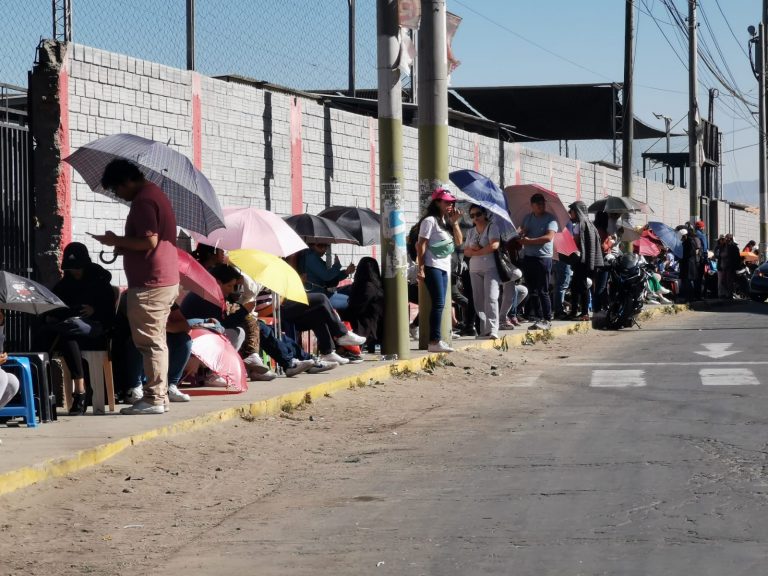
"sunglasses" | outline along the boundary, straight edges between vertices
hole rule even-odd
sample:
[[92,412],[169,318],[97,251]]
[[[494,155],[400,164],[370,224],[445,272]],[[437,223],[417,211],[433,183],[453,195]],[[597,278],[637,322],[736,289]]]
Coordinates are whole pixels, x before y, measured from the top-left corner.
[[471,219],[475,219],[484,216],[484,213],[480,212],[472,212],[474,213],[470,213],[469,215]]

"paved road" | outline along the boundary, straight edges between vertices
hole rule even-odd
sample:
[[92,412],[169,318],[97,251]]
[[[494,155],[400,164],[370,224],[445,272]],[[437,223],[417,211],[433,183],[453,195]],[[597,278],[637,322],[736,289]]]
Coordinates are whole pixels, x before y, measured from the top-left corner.
[[157,574],[217,574],[223,561],[230,574],[399,574],[460,575],[494,574],[613,575],[755,575],[768,571],[768,358],[764,353],[768,307],[751,305],[671,317],[641,331],[624,331],[608,337],[580,338],[577,346],[562,345],[556,360],[546,351],[528,354],[528,362],[511,376],[492,381],[467,380],[469,402],[459,400],[392,429],[400,433],[399,447],[368,456],[364,465],[312,486],[311,493],[289,492],[244,508],[208,533],[207,541],[181,548]]

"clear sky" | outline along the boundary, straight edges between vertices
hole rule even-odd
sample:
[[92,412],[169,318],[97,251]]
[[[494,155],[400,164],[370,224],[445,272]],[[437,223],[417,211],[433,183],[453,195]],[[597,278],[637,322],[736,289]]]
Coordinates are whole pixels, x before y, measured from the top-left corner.
[[[620,0],[447,0],[448,9],[464,18],[454,43],[454,52],[462,63],[451,78],[454,86],[549,84],[623,81],[624,2]],[[205,74],[237,73],[294,87],[346,87],[346,0],[197,0],[197,67]],[[184,67],[184,0],[73,0],[75,41],[176,66]],[[687,0],[637,0],[637,21],[635,115],[663,130],[663,122],[654,118],[653,111],[672,117],[678,131],[687,127],[687,50],[663,3],[668,2],[687,14]],[[700,0],[700,35],[707,50],[737,90],[753,103],[758,87],[746,56],[747,26],[758,22],[761,0]],[[25,71],[30,68],[38,40],[51,34],[50,0],[0,0],[0,82],[24,83]],[[707,87],[721,88],[714,118],[725,134],[725,182],[757,179],[757,130],[746,109],[715,82],[713,75],[700,64],[700,104],[706,114]],[[358,87],[371,86],[375,81],[375,0],[357,0]],[[576,143],[583,160],[610,159],[610,143]],[[642,140],[637,147],[640,153],[655,142]],[[664,149],[661,141],[654,149]]]

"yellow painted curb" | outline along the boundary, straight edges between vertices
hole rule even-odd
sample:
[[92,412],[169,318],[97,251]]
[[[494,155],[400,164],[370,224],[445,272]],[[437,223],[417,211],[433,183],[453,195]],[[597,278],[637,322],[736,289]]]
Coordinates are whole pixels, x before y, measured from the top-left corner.
[[[287,405],[296,406],[309,399],[321,397],[325,394],[374,381],[384,381],[398,373],[419,371],[442,355],[428,354],[421,357],[398,361],[378,366],[353,375],[263,400],[208,413],[110,442],[93,448],[80,451],[72,455],[49,460],[41,463],[0,474],[0,496],[4,495],[45,480],[64,476],[101,463],[130,447],[157,438],[200,430],[217,423],[244,416],[261,417],[278,413]],[[509,347],[583,331],[583,323],[574,323],[534,334],[527,332],[507,335],[504,339]],[[492,340],[479,340],[456,349],[490,349],[499,344]],[[684,306],[667,306],[649,310],[652,316],[674,313],[689,309]]]

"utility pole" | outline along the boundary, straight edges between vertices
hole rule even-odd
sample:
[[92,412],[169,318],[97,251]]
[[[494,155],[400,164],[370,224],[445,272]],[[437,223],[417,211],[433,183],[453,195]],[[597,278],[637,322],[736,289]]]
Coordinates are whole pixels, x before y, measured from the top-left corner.
[[396,355],[401,359],[410,357],[410,342],[408,330],[407,262],[406,241],[407,229],[403,212],[403,186],[404,182],[402,140],[402,105],[401,78],[398,59],[400,50],[398,0],[376,0],[377,11],[378,113],[382,264],[385,301],[383,354]]
[[634,39],[634,0],[626,0],[625,9],[625,45],[622,126],[622,197],[631,197],[633,185],[632,174],[633,143],[634,135],[633,90]]
[[[419,199],[422,211],[428,205],[432,192],[448,182],[448,110],[446,20],[446,0],[422,0],[422,16],[418,39],[418,102],[419,106],[418,123],[419,147]],[[423,281],[419,288],[419,349],[427,349],[429,340],[429,311],[431,303]],[[451,333],[451,292],[449,275],[442,326],[443,339],[449,342]]]
[[689,8],[688,24],[689,34],[689,120],[688,124],[689,154],[689,190],[690,218],[692,222],[699,219],[699,185],[700,175],[698,123],[697,119],[698,115],[697,90],[698,81],[697,74],[697,33],[696,12],[697,0],[688,0]]
[[186,0],[186,56],[187,70],[194,71],[195,69],[195,4],[194,0]]
[[356,11],[355,0],[348,0],[348,91],[350,97],[356,97],[356,58],[355,54],[356,32]]

